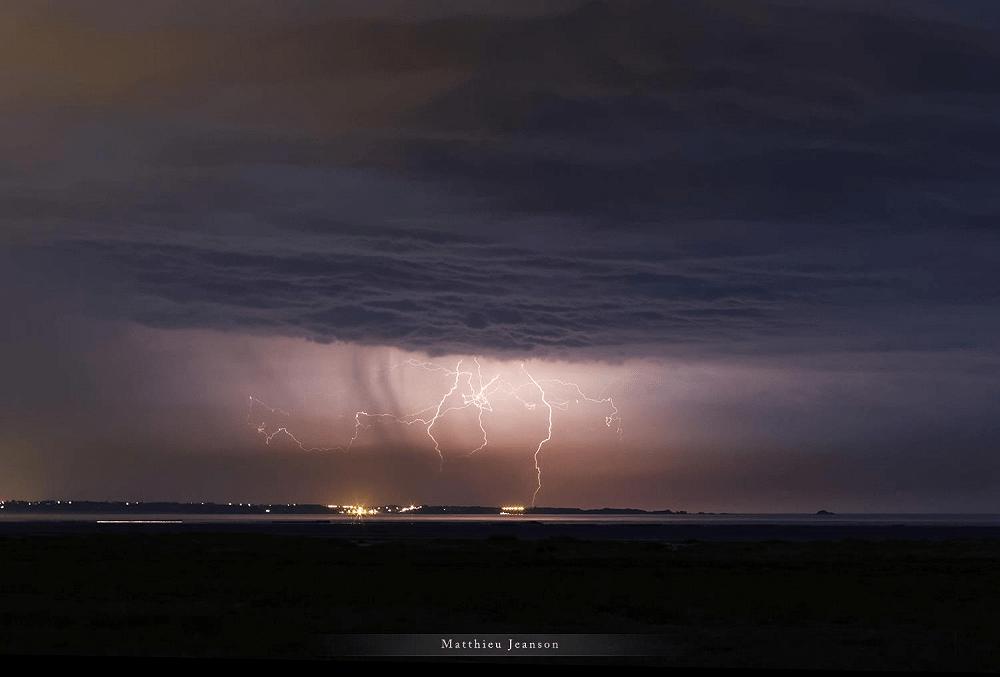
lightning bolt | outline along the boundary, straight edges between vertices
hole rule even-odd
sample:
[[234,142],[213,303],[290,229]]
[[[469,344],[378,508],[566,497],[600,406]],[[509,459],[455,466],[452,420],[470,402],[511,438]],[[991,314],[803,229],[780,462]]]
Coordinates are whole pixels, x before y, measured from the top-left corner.
[[[483,435],[483,443],[478,447],[469,452],[466,456],[471,456],[488,445],[488,439],[482,417],[484,411],[493,412],[491,403],[485,394],[486,389],[498,381],[499,375],[494,376],[484,387],[483,383],[481,365],[476,357],[477,375],[480,387],[473,395],[469,402],[478,408],[478,421],[480,429]],[[470,387],[471,385],[471,374],[470,376]]]
[[[620,442],[622,434],[621,420],[618,414],[618,410],[614,404],[613,399],[609,397],[601,399],[597,399],[591,398],[585,395],[577,384],[565,382],[557,379],[549,379],[541,382],[550,383],[556,383],[567,388],[571,388],[576,391],[576,401],[585,400],[593,403],[602,404],[608,404],[611,409],[611,413],[605,417],[606,426],[610,428],[614,425],[616,429]],[[568,410],[569,401],[555,403],[555,405],[562,410]]]
[[[355,412],[353,433],[346,445],[331,446],[308,446],[301,441],[284,425],[270,431],[266,421],[258,422],[254,415],[254,405],[260,405],[273,415],[291,417],[289,413],[279,408],[270,406],[250,395],[250,410],[247,415],[247,423],[265,438],[265,445],[280,434],[289,437],[302,451],[331,452],[349,452],[359,437],[361,430],[370,428],[373,422],[387,419],[406,426],[422,425],[439,458],[439,474],[443,469],[444,453],[434,431],[435,424],[450,412],[475,407],[479,430],[482,436],[482,443],[465,453],[470,457],[488,446],[489,438],[483,416],[494,411],[491,398],[498,395],[514,398],[528,411],[534,411],[538,404],[522,395],[525,390],[537,390],[542,404],[547,409],[547,434],[537,445],[533,456],[537,485],[532,497],[533,506],[542,487],[541,453],[544,445],[552,439],[554,410],[567,411],[571,403],[583,401],[610,406],[610,412],[605,418],[606,427],[615,427],[620,442],[622,438],[621,418],[611,396],[598,399],[587,396],[577,384],[556,379],[536,380],[521,363],[520,368],[529,381],[516,385],[501,379],[499,373],[485,381],[478,357],[473,359],[476,366],[475,372],[461,368],[466,358],[460,359],[453,370],[440,364],[409,359],[390,369],[408,366],[431,372],[441,372],[451,380],[450,386],[436,403],[410,414]],[[562,399],[542,385],[554,384],[571,392],[570,399]],[[457,393],[461,396],[461,403],[448,404]]]
[[[440,458],[439,472],[443,471],[443,466],[444,458],[437,439],[433,435],[431,431],[434,425],[442,415],[442,408],[445,402],[454,392],[458,387],[461,374],[460,368],[463,360],[459,360],[454,373],[455,380],[450,390],[442,398],[438,405],[434,416],[428,425],[426,430],[428,435],[434,443],[434,447]],[[444,413],[451,410],[447,409]]]
[[294,441],[303,451],[343,451],[344,449],[340,447],[316,447],[308,448],[300,441],[285,427],[280,427],[271,432],[267,432],[267,423],[262,420],[259,424],[253,423],[253,405],[255,403],[265,408],[271,413],[290,417],[289,413],[279,408],[270,406],[251,395],[249,398],[250,402],[250,409],[247,415],[247,422],[265,437],[265,444],[270,444],[271,440],[279,434],[284,434]]
[[547,436],[542,440],[539,443],[534,454],[534,460],[537,478],[537,487],[532,497],[532,507],[535,507],[536,497],[542,486],[541,475],[541,468],[539,462],[539,455],[544,444],[552,438],[552,422],[553,408],[546,398],[546,394],[544,389],[540,385],[530,374],[525,368],[522,362],[521,368],[531,381],[538,389],[541,394],[542,401],[548,409],[548,429]]

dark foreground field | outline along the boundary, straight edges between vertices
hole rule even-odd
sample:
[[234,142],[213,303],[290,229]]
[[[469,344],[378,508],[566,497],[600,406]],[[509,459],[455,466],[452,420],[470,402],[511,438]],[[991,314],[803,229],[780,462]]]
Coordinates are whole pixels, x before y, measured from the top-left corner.
[[[695,542],[688,543],[585,541],[562,537],[530,541],[502,535],[478,540],[367,540],[270,534],[197,532],[193,533],[82,533],[0,536],[0,652],[8,654],[316,658],[332,658],[329,636],[338,633],[417,633],[490,636],[567,633],[658,634],[672,651],[657,657],[618,656],[604,660],[686,666],[923,670],[1000,670],[1000,539],[962,539],[945,541]],[[436,661],[466,660],[442,654]]]

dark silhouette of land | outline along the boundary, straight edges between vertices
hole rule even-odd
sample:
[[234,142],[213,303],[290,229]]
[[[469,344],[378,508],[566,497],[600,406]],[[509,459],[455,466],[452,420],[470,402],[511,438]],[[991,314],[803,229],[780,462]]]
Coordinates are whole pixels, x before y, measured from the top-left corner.
[[[0,654],[311,659],[335,657],[331,636],[345,633],[526,635],[597,633],[655,635],[672,648],[663,656],[611,656],[605,661],[685,667],[929,670],[1000,670],[1000,624],[994,612],[1000,602],[1000,526],[837,525],[836,521],[794,525],[655,524],[521,519],[469,520],[335,519],[311,506],[292,506],[304,519],[131,524],[58,519],[68,509],[58,502],[50,520],[0,521]],[[176,504],[130,504],[121,511],[154,514],[153,505],[163,505],[164,514],[184,514]],[[72,503],[84,513],[111,513],[105,505]]]
[[1000,670],[1000,624],[996,617],[1000,540],[787,542],[685,542],[589,541],[563,537],[526,541],[509,534],[474,540],[373,540],[362,530],[353,538],[327,538],[259,533],[163,532],[76,533],[47,536],[0,536],[3,570],[0,580],[0,652],[8,654],[309,658],[329,658],[331,633],[400,633],[479,634],[616,633],[657,634],[672,647],[670,655],[647,657],[617,656],[607,660],[677,666],[778,668]]

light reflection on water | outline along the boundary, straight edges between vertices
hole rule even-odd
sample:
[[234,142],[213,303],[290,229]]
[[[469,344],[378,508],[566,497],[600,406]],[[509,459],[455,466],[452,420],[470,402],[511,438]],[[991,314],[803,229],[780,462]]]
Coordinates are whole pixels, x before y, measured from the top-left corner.
[[150,513],[92,513],[88,514],[44,512],[40,513],[18,512],[4,513],[0,510],[0,522],[150,522],[155,523],[178,522],[200,524],[216,523],[249,524],[291,523],[324,523],[345,524],[361,522],[396,523],[426,523],[441,522],[464,523],[489,523],[504,522],[564,524],[632,524],[777,525],[806,524],[847,525],[871,525],[1000,526],[1000,514],[853,514],[831,515],[774,514],[600,515],[502,515],[496,514],[415,515],[395,516],[379,515],[360,518],[346,515],[302,514],[184,514]]

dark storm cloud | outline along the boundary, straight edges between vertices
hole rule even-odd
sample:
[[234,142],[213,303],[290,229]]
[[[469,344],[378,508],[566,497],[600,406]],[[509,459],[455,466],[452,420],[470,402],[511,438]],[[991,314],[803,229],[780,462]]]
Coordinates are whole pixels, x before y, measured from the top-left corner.
[[[666,220],[717,218],[864,223],[889,221],[909,229],[948,219],[950,227],[970,220],[959,208],[936,205],[921,193],[948,191],[948,183],[986,182],[996,168],[997,92],[992,75],[1000,65],[994,32],[867,13],[747,4],[742,12],[709,4],[591,3],[574,12],[516,27],[499,39],[477,76],[426,106],[418,115],[421,124],[477,132],[496,141],[493,145],[436,139],[413,141],[421,169],[492,192],[512,208],[594,214],[595,209],[617,225],[635,215]],[[978,200],[990,201],[984,184]]]
[[[114,303],[106,312],[129,316],[154,326],[237,328],[305,336],[323,342],[335,340],[390,345],[438,354],[469,350],[511,354],[587,348],[590,354],[623,345],[638,351],[658,350],[644,344],[717,341],[757,341],[780,332],[816,337],[805,322],[812,309],[877,313],[881,305],[920,302],[929,313],[957,302],[996,303],[996,289],[989,285],[987,256],[977,261],[944,261],[943,266],[965,264],[967,277],[950,285],[945,278],[924,289],[906,267],[877,270],[866,264],[812,265],[796,260],[737,258],[696,259],[678,258],[669,263],[629,263],[597,255],[537,256],[534,252],[453,241],[424,241],[418,231],[405,248],[381,247],[379,238],[396,243],[399,234],[371,231],[362,236],[338,237],[339,246],[320,253],[238,252],[188,246],[114,242],[76,242],[44,251],[51,279],[64,278]],[[856,331],[859,341],[871,340],[885,348],[913,346],[915,341],[947,340],[954,323],[941,330],[891,341]],[[984,287],[974,291],[963,284],[979,280]]]
[[[183,2],[126,12],[122,3],[92,2],[58,14],[33,3],[14,3],[7,11],[14,31],[0,47],[3,124],[0,213],[23,249],[23,274],[96,291],[84,306],[155,326],[241,329],[431,351],[629,356],[683,343],[776,350],[827,337],[883,349],[979,346],[999,300],[992,274],[1000,123],[995,73],[1000,72],[997,24],[973,21],[978,3],[934,9],[881,2],[843,8],[823,3],[631,2],[476,4],[417,9],[391,2],[350,8],[322,3],[247,3],[226,10]],[[904,331],[919,314],[940,319],[935,330]]]

